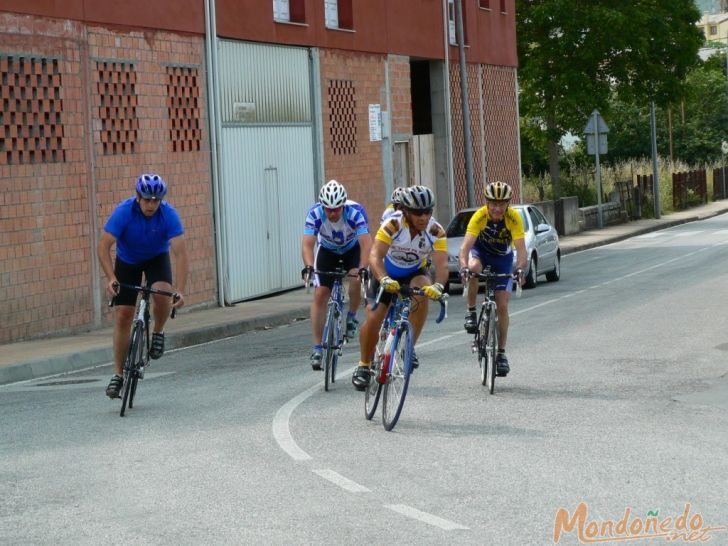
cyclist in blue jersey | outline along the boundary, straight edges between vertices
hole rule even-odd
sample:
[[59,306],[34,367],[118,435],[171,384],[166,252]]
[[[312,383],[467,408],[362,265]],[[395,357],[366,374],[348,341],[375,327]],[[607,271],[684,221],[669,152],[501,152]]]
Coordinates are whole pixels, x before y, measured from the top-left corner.
[[[331,180],[320,189],[319,202],[311,207],[306,218],[302,243],[302,257],[305,266],[302,271],[302,278],[312,278],[316,288],[311,306],[311,312],[313,347],[310,361],[313,370],[321,370],[322,354],[322,338],[326,313],[326,307],[334,281],[334,277],[323,275],[313,275],[314,269],[322,271],[333,271],[341,258],[345,268],[353,273],[357,268],[360,276],[366,276],[371,242],[368,226],[368,218],[362,205],[348,199],[345,187],[335,180]],[[349,283],[349,308],[346,321],[347,337],[353,337],[358,325],[356,314],[361,301],[358,283]]]
[[[136,195],[120,203],[112,213],[105,226],[97,248],[98,258],[107,279],[106,291],[115,301],[115,315],[113,339],[114,357],[114,374],[105,392],[111,398],[118,398],[123,384],[123,361],[128,349],[129,336],[135,308],[137,295],[135,291],[118,287],[118,283],[139,285],[144,274],[147,283],[154,288],[176,293],[178,299],[173,303],[169,297],[153,295],[152,311],[154,322],[150,358],[157,359],[164,354],[164,327],[172,306],[179,308],[184,305],[184,292],[188,274],[188,260],[183,225],[177,212],[170,204],[163,200],[167,192],[167,184],[158,174],[142,174],[136,181]],[[174,256],[176,286],[172,284],[172,270],[170,258],[170,248]],[[116,260],[112,260],[111,248],[116,243]]]

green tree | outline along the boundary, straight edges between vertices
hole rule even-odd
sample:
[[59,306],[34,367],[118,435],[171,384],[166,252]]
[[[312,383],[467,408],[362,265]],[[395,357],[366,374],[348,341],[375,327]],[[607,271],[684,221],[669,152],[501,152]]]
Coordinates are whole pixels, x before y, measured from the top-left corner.
[[[724,73],[725,56],[715,55],[690,70],[685,79],[685,92],[682,98],[657,112],[658,148],[661,155],[669,156],[672,141],[673,158],[692,165],[720,160],[720,141],[728,139],[728,98]],[[609,137],[609,153],[604,162],[614,162],[642,158],[651,155],[648,105],[634,102],[631,98],[627,100],[614,96],[609,105],[609,124],[611,129]]]
[[626,97],[638,98],[645,103],[654,100],[661,106],[682,95],[684,79],[688,69],[697,63],[697,52],[704,38],[695,23],[701,16],[692,0],[599,0],[576,2],[572,0],[516,0],[518,50],[519,54],[520,109],[525,118],[542,120],[548,143],[549,170],[554,184],[554,197],[561,197],[558,141],[568,132],[580,134],[592,109],[597,108],[606,115],[610,98],[615,91]]

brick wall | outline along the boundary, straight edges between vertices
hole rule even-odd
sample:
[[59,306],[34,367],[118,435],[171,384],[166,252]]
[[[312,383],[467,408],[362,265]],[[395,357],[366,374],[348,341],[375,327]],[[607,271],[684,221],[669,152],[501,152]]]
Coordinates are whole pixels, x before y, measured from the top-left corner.
[[[208,302],[215,299],[214,248],[212,241],[208,139],[204,118],[203,39],[164,33],[111,30],[71,21],[0,13],[0,37],[3,43],[0,66],[3,75],[0,133],[0,343],[51,333],[84,329],[100,324],[106,309],[95,249],[100,230],[116,203],[133,194],[134,179],[140,172],[157,170],[170,182],[169,201],[179,209],[186,227],[191,269],[187,291],[189,304]],[[182,89],[183,100],[170,100],[170,94],[185,86],[179,79],[171,85],[169,73],[182,64],[197,71],[196,91]],[[175,116],[175,103],[189,117],[200,116],[198,125],[185,120],[181,132],[170,129],[170,116]],[[197,93],[196,100],[190,101],[183,95]]]
[[[484,185],[489,181],[501,180],[513,185],[515,202],[520,201],[519,185],[518,128],[515,86],[515,68],[486,65],[468,65],[467,70],[472,143],[473,171],[476,207],[484,203]],[[452,122],[455,205],[458,210],[467,206],[467,184],[464,151],[464,137],[462,115],[459,65],[453,62],[450,66],[450,87]]]
[[333,50],[321,50],[320,63],[322,98],[322,128],[324,144],[325,181],[335,179],[344,184],[350,198],[364,205],[370,218],[370,228],[375,228],[383,208],[384,194],[381,142],[369,142],[368,110],[369,104],[380,104],[382,109],[386,111],[385,76],[385,57],[378,55],[362,54]]

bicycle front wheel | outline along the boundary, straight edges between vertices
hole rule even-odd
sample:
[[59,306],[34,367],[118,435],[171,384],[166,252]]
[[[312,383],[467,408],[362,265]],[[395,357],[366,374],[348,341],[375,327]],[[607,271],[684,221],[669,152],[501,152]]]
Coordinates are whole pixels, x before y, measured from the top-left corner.
[[408,323],[404,323],[400,327],[399,331],[396,335],[391,348],[389,370],[383,389],[383,401],[382,418],[384,427],[387,431],[391,431],[397,423],[403,408],[411,373],[412,339],[412,333]]
[[387,370],[381,370],[385,363],[384,348],[388,334],[388,330],[387,325],[383,323],[381,327],[377,344],[375,350],[375,354],[372,365],[372,370],[370,380],[365,392],[365,418],[371,421],[376,412],[382,389],[381,377],[386,377]]
[[143,345],[143,328],[141,324],[135,324],[133,328],[127,356],[124,365],[122,395],[122,404],[119,416],[124,417],[127,404],[131,409],[136,388],[137,374],[137,370],[142,357]]
[[494,306],[489,309],[487,323],[488,323],[486,339],[486,367],[487,371],[484,384],[488,389],[491,396],[494,392],[496,372],[496,364],[498,345],[498,327],[496,311]]
[[329,383],[333,381],[335,370],[337,357],[336,338],[336,324],[337,318],[335,308],[330,305],[327,315],[324,331],[324,336],[325,344],[323,350],[325,391],[329,391]]

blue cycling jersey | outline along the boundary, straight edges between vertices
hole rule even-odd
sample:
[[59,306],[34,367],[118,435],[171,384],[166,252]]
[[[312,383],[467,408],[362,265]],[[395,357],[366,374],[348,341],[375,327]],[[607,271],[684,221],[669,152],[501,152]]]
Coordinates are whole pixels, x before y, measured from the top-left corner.
[[116,238],[116,253],[118,258],[127,264],[136,264],[141,263],[169,251],[171,239],[184,233],[184,229],[179,215],[172,205],[163,200],[153,216],[146,218],[134,196],[120,203],[113,212],[105,225],[104,230]]
[[358,236],[369,233],[366,213],[362,205],[353,201],[347,200],[340,219],[336,222],[329,221],[321,204],[317,203],[310,208],[304,225],[304,235],[316,235],[320,246],[338,254],[343,254],[355,246],[358,242]]

